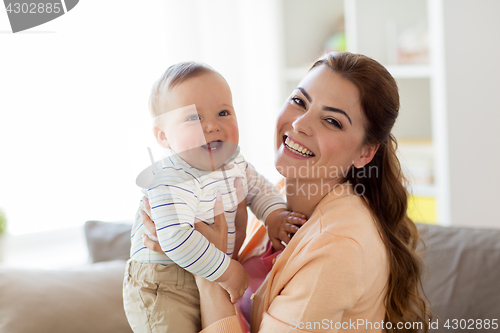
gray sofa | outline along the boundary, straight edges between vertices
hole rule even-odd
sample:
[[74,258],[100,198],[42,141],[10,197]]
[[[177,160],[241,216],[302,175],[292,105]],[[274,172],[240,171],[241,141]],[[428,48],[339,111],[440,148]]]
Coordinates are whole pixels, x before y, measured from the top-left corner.
[[[425,292],[435,313],[433,324],[439,328],[434,332],[495,332],[500,330],[500,230],[477,229],[456,227],[444,227],[424,224],[418,226],[426,245],[423,255],[427,267],[423,279]],[[498,325],[496,329],[480,327],[487,319],[491,323],[495,318]],[[448,323],[450,328],[444,327]]]
[[[131,332],[123,312],[121,291],[125,262],[128,256],[130,225],[92,221],[85,223],[85,230],[90,258],[94,264],[71,270],[28,270],[0,268],[0,333],[55,333],[59,332],[120,333]],[[500,319],[500,230],[488,230],[418,225],[426,244],[424,255],[427,268],[424,277],[424,289],[435,313],[432,332],[470,332],[470,329],[460,327],[474,327],[473,332],[500,332],[500,328],[479,329],[479,321],[496,319],[497,324]],[[449,328],[444,327],[448,320]]]

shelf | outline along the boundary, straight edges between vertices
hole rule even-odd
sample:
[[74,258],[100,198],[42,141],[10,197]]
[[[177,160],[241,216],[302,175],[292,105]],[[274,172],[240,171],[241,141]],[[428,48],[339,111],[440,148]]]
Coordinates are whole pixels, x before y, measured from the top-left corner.
[[409,188],[410,192],[411,195],[417,197],[435,197],[437,193],[436,186],[432,184],[410,184]]
[[385,66],[387,69],[395,79],[403,79],[424,78],[431,78],[431,67],[428,65],[424,65],[416,64],[414,65],[389,65]]
[[434,148],[431,140],[422,139],[418,140],[401,139],[399,142],[397,154],[406,178],[410,181],[410,190],[413,196],[426,197],[435,197],[437,194],[437,190],[434,184],[434,164],[433,160],[434,152]]
[[[328,37],[340,29],[333,24],[341,21],[342,15],[348,51],[363,54],[372,58],[383,64],[397,82],[400,101],[399,116],[392,133],[399,141],[398,154],[405,177],[409,180],[410,199],[409,213],[415,221],[435,223],[438,219],[436,215],[437,207],[442,201],[442,188],[436,163],[436,152],[437,146],[433,144],[434,134],[433,130],[435,110],[431,100],[431,90],[439,76],[432,58],[426,60],[424,49],[419,43],[426,30],[432,35],[427,23],[427,1],[367,0],[316,0],[310,3],[298,0],[282,1],[284,27],[282,31],[285,42],[280,77],[282,85],[282,94],[285,99],[308,72],[313,62],[321,53]],[[416,45],[420,47],[415,54],[420,56],[405,57],[402,55],[413,55],[413,49],[401,47],[408,46],[408,40],[415,42],[409,46]]]

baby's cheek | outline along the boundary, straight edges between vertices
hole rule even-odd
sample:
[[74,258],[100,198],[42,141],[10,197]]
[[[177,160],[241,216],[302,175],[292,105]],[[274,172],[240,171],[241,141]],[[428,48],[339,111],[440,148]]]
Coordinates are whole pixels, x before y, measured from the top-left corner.
[[201,130],[193,129],[188,129],[182,133],[181,138],[182,139],[178,140],[180,145],[182,146],[183,150],[187,150],[197,148],[201,146],[202,145],[206,144],[206,141],[204,136]]
[[192,137],[190,138],[186,138],[186,139],[183,143],[183,144],[186,149],[186,150],[193,149],[197,148],[204,144],[206,144],[204,137],[200,138],[196,138]]
[[228,141],[236,144],[236,146],[239,142],[239,131],[237,123],[235,123],[235,124],[229,127],[229,131],[228,135],[229,139]]

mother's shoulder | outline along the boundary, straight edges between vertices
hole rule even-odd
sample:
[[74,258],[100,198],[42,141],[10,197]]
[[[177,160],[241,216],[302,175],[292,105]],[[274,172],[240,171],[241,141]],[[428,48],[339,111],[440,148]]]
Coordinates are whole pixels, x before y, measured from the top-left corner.
[[351,219],[356,218],[365,218],[372,219],[371,211],[367,203],[364,199],[362,195],[357,194],[352,188],[352,186],[342,186],[338,192],[331,192],[322,199],[311,217],[313,217],[316,213],[320,217],[341,218],[346,217]]
[[310,219],[316,219],[319,227],[319,232],[324,233],[329,233],[338,236],[350,237],[360,243],[364,243],[374,238],[379,239],[378,225],[368,205],[365,201],[362,196],[354,194],[348,194],[338,197],[325,197],[320,203]]

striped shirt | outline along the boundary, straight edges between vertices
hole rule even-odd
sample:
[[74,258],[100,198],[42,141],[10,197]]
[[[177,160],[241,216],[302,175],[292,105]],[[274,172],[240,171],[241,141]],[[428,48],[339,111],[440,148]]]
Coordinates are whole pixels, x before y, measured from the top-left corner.
[[[165,254],[157,253],[146,248],[142,241],[142,235],[146,234],[153,239],[142,223],[140,213],[144,208],[142,201],[136,215],[131,237],[131,260],[143,262],[152,262],[167,265],[175,263],[192,273],[202,276],[211,281],[217,280],[228,267],[235,243],[235,227],[234,223],[238,202],[233,182],[237,177],[241,177],[247,204],[258,218],[263,222],[272,211],[287,207],[277,188],[256,171],[253,166],[245,161],[239,153],[225,171],[208,172],[194,168],[174,154],[159,161],[153,166],[154,180],[143,192],[148,198],[152,209],[151,216],[156,225],[158,240]],[[195,217],[210,224],[214,222],[213,208],[217,191],[221,192],[225,215],[228,226],[228,245],[226,253],[219,250],[194,228]]]

